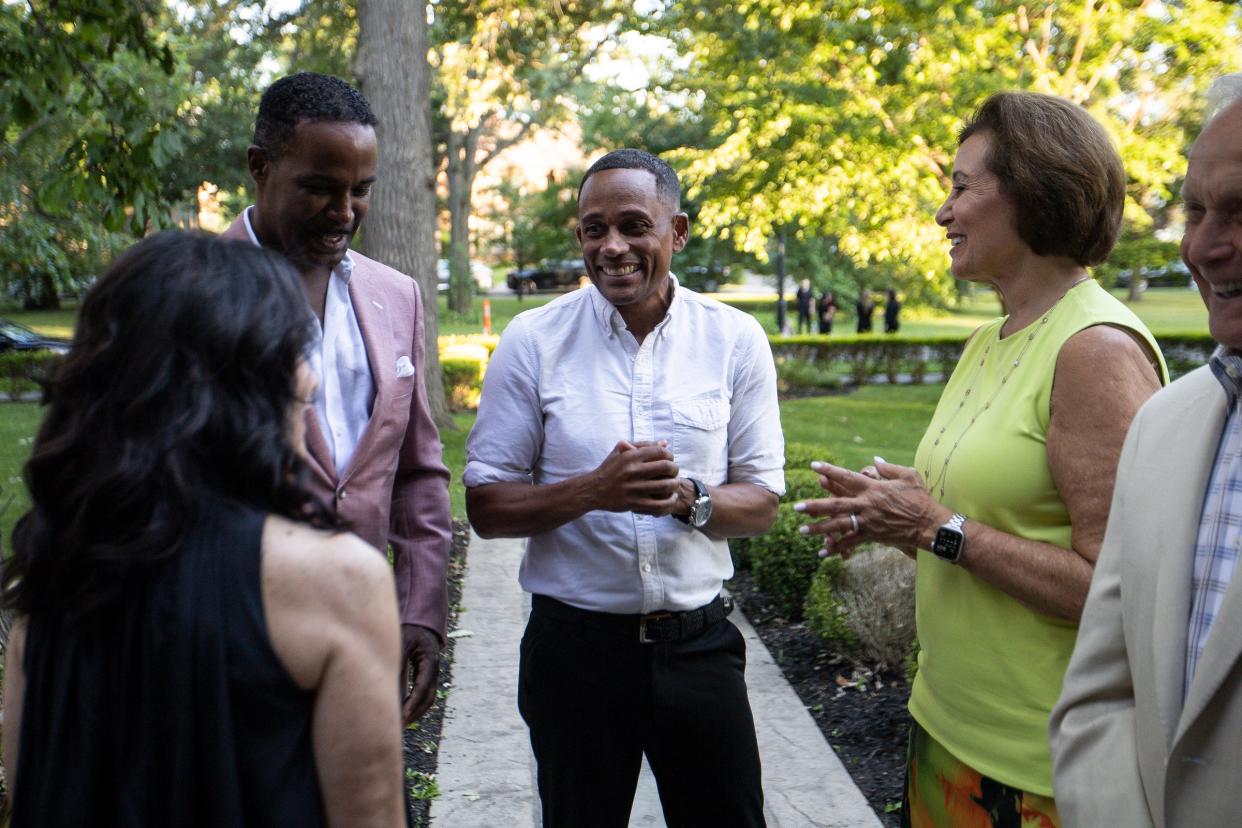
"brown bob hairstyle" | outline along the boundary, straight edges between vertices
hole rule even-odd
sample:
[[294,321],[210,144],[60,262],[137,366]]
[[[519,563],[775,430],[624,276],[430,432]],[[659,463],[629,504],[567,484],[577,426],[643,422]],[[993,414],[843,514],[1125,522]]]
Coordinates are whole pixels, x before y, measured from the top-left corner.
[[1122,222],[1126,177],[1120,157],[1102,126],[1083,108],[1060,97],[1030,92],[1004,92],[990,96],[958,134],[959,145],[975,134],[987,133],[991,143],[985,163],[1015,207],[1019,235],[1037,255],[1069,257],[1084,267],[1105,261],[1117,240]]

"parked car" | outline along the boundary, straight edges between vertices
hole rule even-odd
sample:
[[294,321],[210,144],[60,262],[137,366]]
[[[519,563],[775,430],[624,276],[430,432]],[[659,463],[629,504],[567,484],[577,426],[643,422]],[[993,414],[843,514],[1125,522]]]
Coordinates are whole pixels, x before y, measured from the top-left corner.
[[[1194,286],[1193,280],[1187,267],[1181,260],[1161,265],[1138,267],[1138,276],[1145,281],[1147,287],[1177,287]],[[1133,271],[1129,269],[1118,271],[1117,283],[1118,287],[1128,287],[1133,277]]]
[[62,354],[69,352],[69,343],[63,340],[43,336],[24,326],[8,320],[0,319],[0,353],[14,351],[49,350]]
[[518,293],[531,293],[537,290],[552,290],[578,287],[581,278],[587,275],[582,259],[565,259],[563,260],[544,260],[537,267],[514,269],[507,274],[506,283],[511,290]]
[[[470,261],[471,273],[474,279],[478,293],[483,294],[490,292],[493,287],[493,277],[491,268],[479,261]],[[443,292],[447,291],[449,287],[450,270],[448,259],[439,259],[437,263],[438,291]]]

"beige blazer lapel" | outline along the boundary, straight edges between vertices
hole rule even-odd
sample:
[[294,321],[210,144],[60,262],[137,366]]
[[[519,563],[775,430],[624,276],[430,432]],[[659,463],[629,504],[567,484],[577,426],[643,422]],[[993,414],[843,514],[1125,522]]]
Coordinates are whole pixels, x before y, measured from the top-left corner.
[[348,465],[341,475],[342,482],[346,482],[354,469],[365,462],[377,437],[396,376],[396,358],[393,348],[392,333],[382,292],[375,291],[369,281],[364,265],[360,262],[351,276],[348,289],[367,353],[369,366],[376,392],[371,411],[371,416]]
[[[1191,581],[1203,501],[1216,456],[1226,412],[1224,391],[1209,370],[1203,370],[1196,379],[1199,387],[1186,397],[1185,404],[1175,418],[1168,420],[1171,431],[1168,454],[1172,468],[1159,477],[1153,477],[1153,486],[1158,486],[1153,510],[1158,522],[1170,524],[1168,534],[1157,539],[1161,557],[1157,590],[1156,627],[1153,637],[1160,709],[1170,748],[1210,697],[1200,692],[1206,681],[1217,687],[1225,672],[1211,670],[1206,653],[1197,670],[1189,696],[1184,693],[1186,651],[1190,608]],[[1235,623],[1242,621],[1242,588],[1236,578],[1229,593],[1241,592],[1232,601]],[[1222,611],[1230,608],[1229,596],[1215,624],[1229,624]],[[1229,662],[1236,658],[1242,642],[1239,638]]]

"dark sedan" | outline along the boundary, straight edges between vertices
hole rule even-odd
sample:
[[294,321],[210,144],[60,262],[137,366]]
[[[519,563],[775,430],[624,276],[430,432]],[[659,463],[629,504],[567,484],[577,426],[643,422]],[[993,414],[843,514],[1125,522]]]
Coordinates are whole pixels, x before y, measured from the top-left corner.
[[517,269],[510,271],[506,279],[508,287],[516,293],[532,293],[538,290],[570,289],[578,287],[580,279],[587,274],[581,259],[571,260],[544,260],[538,267]]
[[49,350],[59,353],[67,353],[69,349],[69,343],[64,341],[43,336],[26,327],[8,320],[0,319],[0,353],[13,351]]

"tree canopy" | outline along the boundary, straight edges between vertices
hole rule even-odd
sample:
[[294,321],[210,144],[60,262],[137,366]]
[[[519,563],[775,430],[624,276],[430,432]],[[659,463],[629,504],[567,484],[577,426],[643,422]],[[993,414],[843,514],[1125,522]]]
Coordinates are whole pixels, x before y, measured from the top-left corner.
[[676,39],[689,66],[668,76],[660,92],[681,98],[709,128],[706,142],[673,151],[689,185],[687,194],[701,202],[700,224],[762,258],[781,228],[801,239],[823,238],[873,280],[897,284],[918,300],[943,301],[952,296],[942,233],[931,218],[944,196],[960,125],[989,93],[1006,89],[1028,89],[1062,95],[1085,106],[1115,135],[1129,175],[1126,217],[1131,235],[1165,226],[1184,164],[1183,153],[1201,113],[1201,92],[1214,76],[1239,68],[1238,8],[1211,0],[1066,0],[1052,4],[987,0],[951,5],[930,0],[860,0],[815,4],[786,0],[748,0],[724,5],[696,0],[675,0],[661,9],[665,30]]

